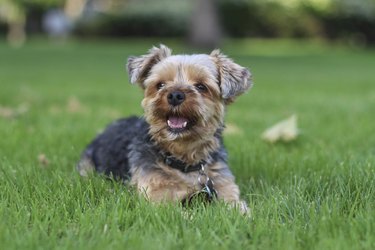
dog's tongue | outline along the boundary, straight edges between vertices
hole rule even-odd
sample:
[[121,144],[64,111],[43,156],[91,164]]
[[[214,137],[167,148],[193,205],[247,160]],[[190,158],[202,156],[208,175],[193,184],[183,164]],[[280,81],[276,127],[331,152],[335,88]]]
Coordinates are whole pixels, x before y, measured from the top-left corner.
[[181,128],[185,128],[187,124],[188,120],[186,118],[180,117],[169,117],[168,121],[167,122],[169,127],[175,129]]

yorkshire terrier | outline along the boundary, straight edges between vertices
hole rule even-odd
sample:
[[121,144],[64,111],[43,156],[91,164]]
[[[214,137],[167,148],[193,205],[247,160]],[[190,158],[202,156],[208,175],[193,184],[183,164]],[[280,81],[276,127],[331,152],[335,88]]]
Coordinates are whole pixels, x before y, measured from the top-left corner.
[[216,199],[221,200],[232,205],[245,214],[248,210],[246,203],[240,199],[240,192],[227,163],[227,153],[223,145],[222,134],[224,127],[224,118],[226,106],[234,101],[236,97],[245,92],[252,85],[251,74],[248,69],[237,64],[218,50],[214,50],[211,54],[173,55],[168,47],[162,45],[150,49],[148,54],[137,57],[129,57],[127,66],[131,83],[140,85],[144,92],[144,98],[141,103],[144,110],[144,118],[132,117],[118,120],[111,124],[91,142],[83,153],[80,161],[77,166],[79,172],[83,177],[93,170],[120,179],[133,186],[148,199],[155,202],[168,201],[177,201],[190,202],[195,195],[203,196],[210,201]]

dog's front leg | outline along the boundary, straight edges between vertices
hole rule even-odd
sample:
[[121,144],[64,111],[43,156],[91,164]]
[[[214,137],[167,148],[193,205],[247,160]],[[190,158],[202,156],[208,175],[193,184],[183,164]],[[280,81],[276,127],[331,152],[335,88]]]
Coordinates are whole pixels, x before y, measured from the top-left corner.
[[182,184],[175,179],[166,177],[166,176],[157,172],[149,172],[146,174],[136,173],[132,178],[131,184],[137,188],[137,190],[149,200],[153,202],[172,201],[179,201],[186,197],[187,193],[189,192],[189,188],[185,185]]
[[240,192],[239,187],[235,184],[234,179],[232,176],[228,177],[220,177],[215,179],[214,184],[214,188],[215,188],[217,192],[218,198],[229,204],[232,207],[239,210],[242,214],[250,214],[250,211],[245,201],[241,200],[240,199]]

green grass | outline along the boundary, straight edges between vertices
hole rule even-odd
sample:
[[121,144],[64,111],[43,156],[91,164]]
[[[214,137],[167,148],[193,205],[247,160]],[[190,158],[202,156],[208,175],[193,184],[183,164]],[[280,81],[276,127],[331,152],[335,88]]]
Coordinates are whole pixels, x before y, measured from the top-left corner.
[[[228,108],[227,122],[239,127],[238,133],[228,134],[224,139],[230,156],[229,161],[241,190],[243,198],[249,202],[254,217],[246,218],[220,204],[206,207],[199,206],[187,211],[176,205],[153,206],[138,197],[121,184],[110,182],[99,176],[86,179],[80,178],[74,168],[82,149],[101,128],[114,119],[132,114],[142,114],[140,103],[142,96],[140,89],[129,84],[124,68],[126,56],[143,54],[151,45],[160,43],[157,39],[97,42],[84,42],[72,41],[65,45],[51,44],[45,41],[32,41],[21,49],[10,49],[4,42],[0,42],[0,107],[18,108],[28,110],[14,118],[0,118],[0,246],[4,249],[254,249],[375,249],[375,51],[350,49],[343,46],[311,42],[246,40],[228,41],[222,49],[239,63],[251,68],[256,83],[253,89]],[[261,140],[260,135],[265,128],[294,113],[298,115],[301,134],[297,141],[291,143],[270,145]],[[176,41],[162,41],[179,52],[192,52]],[[45,166],[37,160],[40,154],[46,154],[49,163]]]

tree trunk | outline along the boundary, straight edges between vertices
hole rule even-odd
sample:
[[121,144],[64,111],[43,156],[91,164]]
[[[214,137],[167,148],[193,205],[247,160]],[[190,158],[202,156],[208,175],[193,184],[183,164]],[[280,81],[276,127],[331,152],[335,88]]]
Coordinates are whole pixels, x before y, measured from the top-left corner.
[[218,0],[194,0],[193,10],[191,18],[190,30],[189,35],[189,42],[194,46],[201,48],[209,49],[213,49],[220,45],[219,44],[221,39],[221,31],[218,18],[217,7]]

